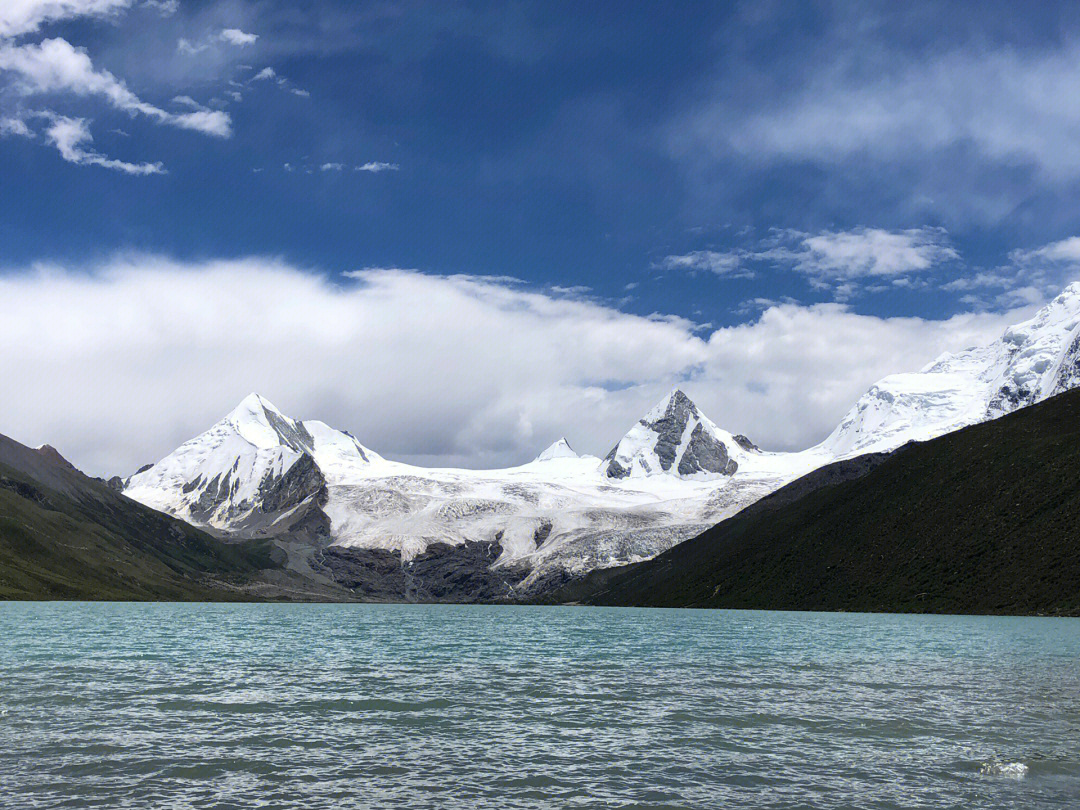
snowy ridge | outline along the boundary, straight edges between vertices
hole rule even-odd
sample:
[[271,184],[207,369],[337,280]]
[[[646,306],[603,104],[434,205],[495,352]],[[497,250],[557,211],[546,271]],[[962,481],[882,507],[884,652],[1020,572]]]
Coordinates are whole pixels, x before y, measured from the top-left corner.
[[125,493],[145,504],[227,535],[299,537],[346,547],[398,551],[406,561],[436,543],[497,542],[502,550],[495,566],[524,566],[533,580],[558,571],[574,573],[646,559],[694,535],[798,477],[831,462],[864,453],[887,451],[1009,412],[1080,384],[1080,284],[1072,285],[1030,320],[1010,328],[991,345],[943,355],[918,372],[890,375],[872,386],[822,444],[797,453],[762,452],[745,437],[717,427],[680,389],[673,390],[629,430],[604,459],[576,454],[565,439],[559,439],[526,465],[502,470],[428,469],[383,459],[348,434],[316,421],[294,421],[257,394],[248,396],[221,422],[126,482]]
[[835,458],[892,449],[910,440],[923,441],[966,426],[1000,416],[1076,386],[1080,381],[1080,283],[1072,284],[1030,320],[1008,328],[1001,338],[988,346],[943,355],[917,373],[889,375],[870,388],[820,447]]

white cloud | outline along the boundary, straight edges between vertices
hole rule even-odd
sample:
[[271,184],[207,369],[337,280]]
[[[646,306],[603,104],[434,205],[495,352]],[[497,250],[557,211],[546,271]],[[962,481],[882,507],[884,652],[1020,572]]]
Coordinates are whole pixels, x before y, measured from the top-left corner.
[[716,155],[735,155],[766,160],[781,159],[841,162],[860,155],[889,160],[908,155],[938,152],[957,145],[973,149],[985,159],[1005,165],[1033,163],[1048,180],[1080,177],[1080,106],[1074,104],[1080,43],[1069,42],[1056,50],[1027,53],[1013,49],[964,49],[940,56],[913,60],[898,56],[867,62],[865,49],[853,55],[840,53],[811,67],[807,81],[792,94],[774,93],[770,102],[758,96],[746,107],[732,102],[733,88],[722,84],[670,129],[671,146],[677,153],[691,155],[698,149]]
[[75,47],[62,38],[53,38],[34,44],[22,45],[0,44],[0,71],[6,71],[17,75],[16,88],[25,95],[66,92],[79,96],[97,96],[103,98],[114,108],[134,114],[143,114],[158,122],[221,137],[229,137],[231,133],[231,120],[227,112],[219,111],[199,111],[182,114],[173,114],[141,100],[110,72],[96,70],[84,49]]
[[177,12],[179,8],[179,0],[143,0],[142,5],[143,7],[155,10],[163,17],[171,16]]
[[251,80],[254,81],[259,81],[272,79],[276,77],[276,73],[272,67],[265,67],[254,75]]
[[181,95],[173,98],[174,103],[192,108],[198,110],[204,110],[209,109],[204,105],[198,102],[191,97],[186,95]]
[[189,40],[185,38],[180,38],[177,42],[177,52],[181,54],[190,56],[199,54],[209,48],[209,44],[205,42],[197,43],[193,43]]
[[306,98],[310,96],[310,92],[306,90],[299,88],[289,88],[289,91],[298,96]]
[[951,280],[941,286],[947,291],[968,292],[960,299],[964,303],[976,308],[1003,307],[1045,303],[1069,283],[1080,278],[1080,237],[1070,237],[1035,248],[1010,251],[1008,264],[992,269],[979,269]]
[[247,33],[239,29],[232,28],[222,29],[218,36],[221,41],[234,45],[241,46],[253,44],[258,39],[258,35]]
[[108,158],[85,146],[93,140],[85,119],[71,118],[56,116],[46,130],[46,137],[58,150],[63,159],[72,163],[84,165],[95,165],[134,175],[165,174],[165,169],[161,163],[132,163]]
[[708,271],[720,276],[735,278],[750,278],[754,276],[753,271],[743,265],[743,256],[739,251],[727,252],[720,252],[709,250],[700,250],[680,255],[670,255],[664,258],[660,264],[663,268],[670,270],[683,270],[692,272],[703,271]]
[[1080,238],[1075,236],[1054,242],[1033,250],[1026,251],[1022,250],[1014,251],[1009,257],[1014,261],[1026,263],[1041,260],[1058,263],[1059,262],[1076,264],[1080,262]]
[[359,171],[377,173],[385,171],[396,171],[400,168],[398,164],[378,161],[373,161],[356,166],[354,170]]
[[846,280],[874,276],[894,276],[908,273],[925,271],[938,264],[959,258],[959,254],[945,242],[945,233],[938,229],[927,228],[892,231],[874,228],[863,228],[850,231],[826,232],[815,235],[802,235],[800,239],[803,251],[794,257],[794,268],[798,271],[825,278]]
[[0,137],[8,135],[16,135],[30,138],[34,137],[34,133],[30,130],[25,121],[19,118],[9,117],[0,117]]
[[[848,300],[863,292],[881,291],[890,287],[917,287],[925,283],[912,280],[907,274],[920,273],[960,258],[959,253],[949,245],[946,232],[936,228],[922,228],[894,231],[875,228],[858,228],[847,231],[826,231],[814,234],[793,230],[777,230],[767,239],[751,247],[739,247],[725,252],[702,250],[664,257],[659,266],[670,270],[709,271],[721,276],[735,278],[752,278],[757,264],[790,269],[808,276],[815,287],[831,289],[837,300]],[[864,284],[875,279],[877,284]],[[887,278],[888,286],[880,283]]]
[[186,55],[196,55],[207,50],[216,43],[223,43],[235,46],[244,46],[252,44],[257,41],[258,35],[247,33],[239,29],[229,28],[222,30],[216,34],[205,38],[194,43],[184,37],[177,41],[177,52]]
[[41,26],[50,22],[81,17],[104,17],[112,15],[131,6],[133,0],[3,0],[0,4],[0,39],[13,37],[37,31]]
[[337,283],[276,261],[252,259],[189,265],[152,257],[120,257],[98,267],[71,270],[41,267],[0,277],[0,379],[19,380],[19,396],[6,399],[1,431],[31,445],[49,441],[93,473],[127,472],[162,456],[218,419],[251,389],[261,392],[291,415],[326,420],[388,456],[421,463],[495,465],[524,462],[561,434],[581,450],[602,454],[674,383],[681,383],[715,421],[770,448],[802,447],[822,439],[871,382],[888,373],[919,368],[942,351],[990,340],[1019,315],[960,315],[945,321],[859,316],[838,305],[771,306],[753,323],[716,330],[704,340],[697,325],[678,317],[644,318],[574,295],[547,295],[510,282],[474,277],[440,277],[393,269],[368,269]]
[[344,164],[336,162],[329,162],[321,165],[320,168],[321,171],[340,171],[344,168]]

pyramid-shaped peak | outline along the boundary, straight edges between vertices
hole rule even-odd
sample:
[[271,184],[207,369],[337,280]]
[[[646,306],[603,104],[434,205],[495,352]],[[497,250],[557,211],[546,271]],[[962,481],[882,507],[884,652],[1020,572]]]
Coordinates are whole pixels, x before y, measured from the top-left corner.
[[230,417],[235,417],[242,418],[245,416],[252,416],[258,418],[264,418],[266,413],[272,413],[283,417],[283,413],[278,409],[264,397],[256,392],[252,392],[242,399],[230,414]]
[[671,391],[652,408],[641,421],[648,425],[675,414],[685,412],[697,417],[700,413],[696,405],[682,389],[674,386]]
[[74,470],[76,468],[67,459],[63,457],[57,449],[51,445],[46,443],[39,446],[34,450],[41,456],[49,460],[63,465]]
[[537,457],[536,461],[544,461],[561,458],[579,458],[578,454],[572,449],[565,437],[562,437],[547,448]]
[[223,421],[231,426],[247,441],[256,447],[267,448],[283,445],[299,451],[307,449],[310,445],[310,438],[301,424],[286,416],[266,398],[257,393],[251,393],[243,399]]

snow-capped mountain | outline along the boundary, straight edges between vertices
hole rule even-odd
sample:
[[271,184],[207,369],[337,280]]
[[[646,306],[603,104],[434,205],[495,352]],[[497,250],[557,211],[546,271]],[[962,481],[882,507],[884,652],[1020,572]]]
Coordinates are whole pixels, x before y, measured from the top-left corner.
[[699,477],[704,479],[733,475],[739,467],[738,458],[754,446],[744,437],[736,437],[722,430],[700,413],[696,406],[681,390],[675,389],[659,403],[626,434],[606,456],[600,471],[609,478],[645,477],[659,473],[675,474],[681,477]]
[[994,344],[943,355],[918,372],[891,375],[876,383],[854,406],[820,447],[837,458],[894,448],[910,440],[923,441],[960,428],[997,417],[1080,385],[1080,283],[1073,283],[1029,320],[1011,327]]
[[785,457],[745,449],[732,435],[716,427],[683,392],[673,390],[620,441],[619,448],[635,447],[624,477],[611,476],[611,462],[576,454],[565,439],[559,439],[526,465],[502,470],[425,469],[384,459],[351,437],[320,422],[292,420],[260,395],[251,394],[218,424],[125,482],[125,495],[228,537],[272,536],[309,539],[353,549],[378,549],[398,552],[407,560],[435,545],[497,541],[501,549],[498,565],[521,565],[541,575],[554,569],[576,572],[648,558],[707,527],[782,480],[748,465],[744,497],[716,498],[717,481],[728,479],[747,457]]
[[327,546],[377,553],[393,552],[406,562],[437,548],[464,548],[475,542],[498,544],[493,568],[513,568],[525,589],[546,579],[649,558],[731,515],[788,482],[833,461],[865,453],[886,451],[998,416],[1080,384],[1080,284],[1073,284],[1029,321],[1010,328],[991,345],[942,356],[919,372],[892,375],[873,385],[822,444],[797,453],[762,452],[747,439],[719,428],[680,390],[673,390],[628,431],[604,459],[576,454],[564,438],[557,441],[524,466],[499,470],[427,469],[388,460],[322,422],[293,420],[253,393],[218,424],[125,482],[125,493],[136,500],[227,536],[275,536],[292,550]]
[[137,473],[125,482],[124,491],[129,497],[198,525],[228,533],[300,531],[302,520],[306,531],[320,531],[318,511],[327,501],[325,470],[370,465],[382,460],[350,436],[317,421],[300,422],[292,420],[259,395],[252,393],[221,421],[156,464]]

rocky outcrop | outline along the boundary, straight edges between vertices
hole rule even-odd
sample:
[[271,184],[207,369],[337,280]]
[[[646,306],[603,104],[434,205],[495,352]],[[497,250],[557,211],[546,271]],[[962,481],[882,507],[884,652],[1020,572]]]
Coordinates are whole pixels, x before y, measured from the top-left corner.
[[327,499],[326,480],[312,456],[304,452],[280,478],[267,477],[260,483],[257,503],[259,512],[268,513],[285,511],[298,505],[313,495],[319,506],[325,506]]
[[314,560],[332,579],[364,601],[447,602],[490,602],[511,600],[514,596],[515,588],[528,574],[528,569],[511,566],[491,567],[503,552],[499,541],[456,544],[435,543],[409,561],[403,561],[400,552],[381,549],[363,549],[332,546],[318,551]]
[[729,457],[726,446],[716,438],[707,433],[700,422],[692,431],[690,441],[679,462],[678,473],[684,476],[692,475],[699,472],[707,472],[728,475],[733,475],[738,467],[737,462]]

